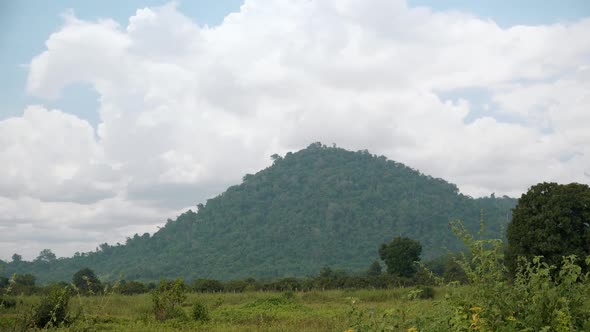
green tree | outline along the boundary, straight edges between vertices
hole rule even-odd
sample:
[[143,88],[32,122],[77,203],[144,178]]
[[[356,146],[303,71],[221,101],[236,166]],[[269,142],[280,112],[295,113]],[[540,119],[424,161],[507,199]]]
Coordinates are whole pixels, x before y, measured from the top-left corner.
[[83,294],[95,294],[100,293],[102,289],[102,285],[100,281],[95,274],[94,271],[88,268],[83,268],[74,274],[72,280],[73,283],[79,291]]
[[128,295],[141,294],[146,293],[148,290],[146,285],[138,281],[128,281],[122,280],[119,285],[118,290],[120,294]]
[[11,289],[11,294],[32,294],[36,289],[35,285],[36,281],[36,277],[31,274],[15,274],[12,279],[14,283]]
[[390,243],[384,244],[380,247],[379,252],[380,257],[386,264],[388,273],[405,277],[411,277],[415,274],[416,270],[415,262],[419,261],[422,250],[422,246],[418,241],[405,237],[395,237]]
[[0,276],[0,289],[4,289],[4,288],[8,287],[9,283],[9,279],[6,277]]
[[529,189],[527,193],[522,195],[513,211],[513,218],[507,228],[507,238],[508,242],[507,255],[508,266],[513,273],[516,269],[518,257],[522,256],[531,259],[535,256],[543,256],[545,262],[551,265],[559,266],[563,256],[575,255],[579,258],[584,258],[590,254],[590,186],[576,183],[564,185],[553,183],[539,183]]
[[16,285],[19,285],[29,287],[35,286],[36,278],[34,275],[30,274],[18,274],[14,275],[13,279]]
[[367,271],[367,276],[372,277],[376,277],[382,274],[382,268],[378,261],[374,261],[370,266]]
[[35,261],[40,262],[51,262],[56,260],[56,255],[49,249],[43,249],[35,260]]
[[12,263],[18,263],[22,262],[22,256],[16,253],[15,252],[12,256]]

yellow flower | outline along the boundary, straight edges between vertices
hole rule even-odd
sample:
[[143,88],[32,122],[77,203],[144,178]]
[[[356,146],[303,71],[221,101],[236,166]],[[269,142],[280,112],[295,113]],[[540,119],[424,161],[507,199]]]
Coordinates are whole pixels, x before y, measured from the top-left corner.
[[354,332],[354,330],[352,329],[348,329],[343,332]]
[[412,327],[408,329],[407,332],[419,332],[417,328],[416,327]]
[[480,307],[473,307],[471,308],[470,309],[470,310],[476,313],[479,313],[484,310]]

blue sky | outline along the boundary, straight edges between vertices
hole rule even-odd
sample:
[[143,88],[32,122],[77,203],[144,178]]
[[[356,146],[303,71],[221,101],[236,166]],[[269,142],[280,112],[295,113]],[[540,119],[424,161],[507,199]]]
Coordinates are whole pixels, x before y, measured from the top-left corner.
[[[96,111],[98,95],[86,84],[76,84],[63,90],[59,100],[52,101],[42,100],[26,94],[27,69],[24,65],[29,63],[31,58],[45,50],[45,42],[50,34],[59,29],[63,22],[61,15],[71,8],[79,19],[94,20],[102,18],[115,19],[124,28],[129,18],[140,8],[163,5],[171,1],[139,1],[135,0],[125,1],[110,0],[100,1],[44,1],[24,0],[22,1],[1,1],[0,6],[0,22],[4,22],[0,31],[0,69],[4,77],[0,82],[0,119],[21,114],[26,105],[40,103],[77,115],[95,125],[98,121],[98,115]],[[238,11],[243,0],[219,0],[213,1],[198,0],[178,2],[178,9],[201,25],[218,25],[229,12]]]
[[[99,120],[96,110],[98,106],[97,100],[98,96],[89,85],[81,83],[66,87],[58,100],[43,100],[27,95],[25,90],[27,73],[26,66],[34,56],[41,53],[45,47],[45,42],[49,35],[58,29],[62,23],[61,14],[72,8],[78,18],[89,20],[109,18],[117,20],[122,27],[126,26],[128,18],[139,8],[162,5],[170,1],[119,1],[115,0],[95,1],[45,1],[23,0],[21,1],[3,1],[0,5],[0,19],[2,26],[0,33],[0,69],[3,78],[0,82],[0,120],[8,117],[20,115],[26,105],[41,103],[50,108],[57,108],[85,119],[95,126]],[[584,0],[519,0],[511,1],[507,0],[487,1],[457,0],[436,1],[428,0],[409,0],[410,6],[427,6],[436,11],[447,10],[456,10],[473,13],[478,16],[491,19],[501,26],[547,24],[565,21],[577,20],[590,14],[590,1]],[[179,10],[200,24],[212,26],[219,24],[228,13],[239,10],[242,0],[218,0],[214,1],[196,0],[194,1],[177,1]],[[480,93],[474,93],[469,95],[477,105],[486,103],[485,96]]]

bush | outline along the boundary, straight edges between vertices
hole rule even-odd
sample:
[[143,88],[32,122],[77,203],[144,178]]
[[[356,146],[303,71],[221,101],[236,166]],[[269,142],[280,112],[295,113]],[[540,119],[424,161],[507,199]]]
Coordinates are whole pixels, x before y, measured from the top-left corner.
[[83,268],[75,273],[72,278],[72,282],[80,293],[86,295],[95,295],[100,294],[103,290],[103,285],[95,274],[94,271],[88,268]]
[[182,306],[185,301],[187,296],[186,294],[187,290],[182,279],[178,279],[174,281],[161,280],[159,285],[152,293],[153,310],[156,320],[164,320],[176,318],[186,318],[186,315],[182,308]]
[[68,314],[68,307],[71,294],[67,288],[53,289],[48,295],[44,296],[38,306],[34,307],[33,315],[31,319],[31,325],[38,328],[55,327],[69,323]]
[[12,298],[4,298],[0,297],[0,308],[11,308],[16,306],[16,300]]
[[[444,299],[434,302],[438,308],[437,313],[432,315],[426,313],[415,319],[407,320],[404,311],[380,313],[360,310],[353,306],[350,316],[352,319],[350,325],[355,331],[393,331],[404,330],[411,331],[548,331],[590,331],[590,307],[587,302],[590,292],[590,273],[584,273],[581,265],[590,266],[590,256],[584,262],[572,255],[564,257],[558,265],[550,265],[539,256],[531,259],[521,258],[513,279],[509,279],[508,270],[504,264],[503,245],[502,240],[484,239],[477,239],[466,230],[460,222],[452,223],[453,230],[470,251],[456,262],[468,278],[469,286],[462,288],[456,288],[457,282],[445,283],[439,278],[445,294]],[[410,299],[435,295],[426,286],[410,291]]]
[[192,282],[192,290],[196,292],[221,292],[224,290],[224,286],[221,282],[217,280],[207,279],[197,279]]
[[476,240],[460,223],[453,224],[456,233],[470,250],[471,260],[458,261],[469,279],[471,291],[466,294],[452,294],[448,298],[450,308],[457,309],[448,321],[450,330],[460,330],[469,328],[490,331],[588,331],[590,327],[590,310],[587,306],[586,295],[590,290],[589,275],[583,273],[578,259],[574,256],[563,257],[559,265],[550,265],[542,261],[542,257],[536,257],[531,260],[521,258],[512,284],[507,278],[508,271],[504,263],[502,252],[503,243],[499,240]]
[[118,292],[121,294],[125,295],[129,295],[142,294],[148,292],[148,289],[146,285],[140,282],[136,281],[128,281],[122,280],[124,281],[121,281],[118,288]]
[[192,318],[197,321],[205,322],[210,320],[208,308],[206,306],[199,302],[193,304],[192,311]]
[[418,291],[416,295],[416,298],[423,299],[433,299],[435,295],[435,292],[433,287],[427,286],[420,286],[416,287],[417,292]]

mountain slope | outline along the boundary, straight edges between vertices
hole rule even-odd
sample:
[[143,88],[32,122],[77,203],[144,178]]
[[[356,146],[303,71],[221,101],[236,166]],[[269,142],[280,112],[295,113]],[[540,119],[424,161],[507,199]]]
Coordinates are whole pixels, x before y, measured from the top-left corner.
[[48,262],[8,264],[6,272],[32,272],[43,280],[68,280],[77,269],[88,266],[105,278],[116,278],[120,272],[128,279],[153,279],[182,276],[188,279],[203,277],[222,279],[253,277],[303,276],[316,273],[325,265],[354,271],[364,269],[376,258],[379,245],[400,234],[419,240],[424,248],[423,256],[427,258],[461,248],[447,225],[450,220],[461,219],[472,230],[478,230],[481,210],[484,211],[489,236],[501,237],[516,201],[510,198],[473,198],[459,194],[455,185],[422,174],[399,163],[372,155],[366,151],[352,152],[315,143],[297,153],[289,153],[283,158],[275,156],[273,165],[253,175],[246,175],[242,184],[228,188],[225,192],[199,207],[197,213],[190,210],[167,224],[151,237],[147,234],[129,239],[124,246],[101,245],[100,251],[71,258]]

